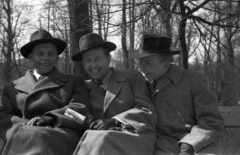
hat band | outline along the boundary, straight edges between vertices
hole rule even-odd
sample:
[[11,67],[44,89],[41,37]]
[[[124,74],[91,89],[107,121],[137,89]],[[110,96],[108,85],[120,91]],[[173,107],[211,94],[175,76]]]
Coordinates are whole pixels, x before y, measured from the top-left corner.
[[142,54],[152,54],[154,53],[159,54],[157,53],[161,54],[159,52],[171,53],[170,52],[170,48],[166,48],[168,49],[163,49],[153,50],[149,50],[139,49],[139,53]]

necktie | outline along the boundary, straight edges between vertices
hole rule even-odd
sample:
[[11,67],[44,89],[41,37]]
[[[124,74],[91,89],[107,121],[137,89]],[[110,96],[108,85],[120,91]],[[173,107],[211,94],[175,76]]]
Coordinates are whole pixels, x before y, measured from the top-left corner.
[[151,94],[154,92],[154,85],[148,81],[147,80],[147,85],[149,90]]
[[104,90],[103,84],[101,80],[97,80],[96,82],[97,84],[97,88],[99,93],[100,93],[104,96],[105,96],[106,92],[105,88]]
[[38,79],[38,81],[42,80],[45,76],[41,75]]

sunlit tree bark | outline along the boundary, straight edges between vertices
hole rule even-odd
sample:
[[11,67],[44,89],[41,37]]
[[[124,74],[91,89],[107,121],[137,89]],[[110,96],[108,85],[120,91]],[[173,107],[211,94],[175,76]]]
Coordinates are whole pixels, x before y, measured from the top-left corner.
[[[89,18],[89,14],[88,1],[86,0],[68,0],[68,4],[70,21],[70,51],[71,55],[79,51],[79,41],[80,37],[91,32],[92,32]],[[76,62],[74,68],[74,73],[78,74],[82,74],[85,78],[85,79],[89,79],[90,78],[89,76],[84,69],[81,63],[80,62]]]
[[126,0],[122,0],[122,18],[121,33],[121,42],[122,48],[124,55],[124,65],[126,70],[129,66],[128,65],[128,56],[127,41],[127,21],[126,16],[127,16],[126,12],[127,2]]

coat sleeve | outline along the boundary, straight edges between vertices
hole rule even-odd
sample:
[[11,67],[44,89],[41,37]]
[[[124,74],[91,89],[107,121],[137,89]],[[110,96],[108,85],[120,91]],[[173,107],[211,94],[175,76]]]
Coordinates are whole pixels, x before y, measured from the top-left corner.
[[64,115],[65,112],[67,108],[69,108],[76,111],[81,114],[85,116],[89,113],[90,105],[90,100],[87,92],[87,88],[83,78],[80,74],[79,76],[75,76],[75,78],[71,78],[69,79],[75,81],[73,85],[72,86],[73,91],[71,95],[71,98],[67,104],[67,105],[59,109],[54,110],[46,113],[45,115],[52,115],[56,116],[58,121],[57,126],[60,127],[71,128],[77,130],[82,130],[82,131],[86,129],[86,126],[82,124],[77,123],[72,119]]
[[16,108],[16,101],[14,97],[12,96],[16,96],[17,93],[16,92],[13,86],[13,84],[12,82],[4,86],[3,91],[1,98],[0,107],[0,140],[4,141],[4,143],[0,144],[0,152],[1,154],[1,149],[5,144],[6,140],[10,138],[16,127],[20,125],[24,124],[28,121],[26,119],[22,119],[22,115],[21,111]]
[[192,82],[192,98],[194,106],[196,121],[198,122],[192,127],[191,132],[186,135],[180,140],[178,144],[182,143],[186,143],[192,145],[194,148],[196,152],[209,145],[212,143],[215,143],[218,138],[222,136],[223,130],[223,119],[219,112],[218,107],[218,103],[213,95],[207,88],[202,77],[202,81],[199,75],[198,78],[195,78],[195,82]]
[[18,108],[17,106],[18,106],[16,102],[17,102],[15,96],[17,96],[17,93],[12,82],[4,86],[3,91],[1,98],[0,107],[0,112],[1,116],[0,121],[5,120],[7,121],[16,123],[17,122],[21,124],[25,123],[28,121],[24,119],[22,119],[22,114],[20,110],[22,108],[20,104]]
[[150,96],[145,79],[144,78],[141,74],[141,73],[135,70],[131,70],[125,75],[128,76],[127,79],[131,87],[134,99],[134,108],[131,109],[119,114],[114,117],[116,117],[122,120],[133,127],[134,128],[136,132],[155,131],[156,119],[157,119],[155,110],[150,98]]

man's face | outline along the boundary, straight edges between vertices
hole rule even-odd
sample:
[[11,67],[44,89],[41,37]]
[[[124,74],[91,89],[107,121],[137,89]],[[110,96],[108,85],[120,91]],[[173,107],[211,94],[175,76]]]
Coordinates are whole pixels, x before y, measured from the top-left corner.
[[106,57],[106,56],[104,53],[105,48],[97,47],[99,48],[94,48],[88,51],[83,53],[82,57],[82,61],[84,68],[89,75],[94,79],[98,80],[102,80],[108,75],[110,68],[109,70],[110,59],[111,61],[111,56]]
[[166,70],[164,66],[165,66],[165,62],[161,62],[160,60],[160,56],[155,55],[151,55],[153,56],[150,56],[138,59],[140,60],[140,69],[144,75],[147,80],[150,81],[155,80],[161,77],[165,74]]
[[34,67],[39,74],[42,75],[49,73],[54,68],[56,63],[57,63],[59,57],[58,54],[57,49],[55,45],[51,43],[41,43],[43,44],[39,44],[35,45],[31,52],[28,56],[29,60],[33,63]]

